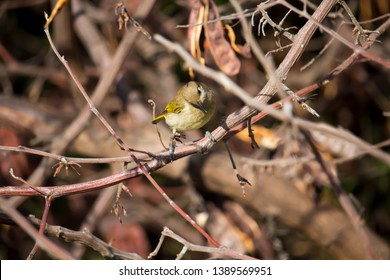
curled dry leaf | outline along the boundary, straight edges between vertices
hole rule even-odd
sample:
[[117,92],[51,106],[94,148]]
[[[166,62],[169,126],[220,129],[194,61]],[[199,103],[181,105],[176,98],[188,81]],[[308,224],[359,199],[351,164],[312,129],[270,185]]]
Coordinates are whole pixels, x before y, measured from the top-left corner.
[[206,2],[206,18],[212,22],[204,26],[205,34],[206,39],[210,49],[212,55],[218,67],[226,74],[231,76],[235,75],[239,72],[241,64],[234,51],[229,43],[224,36],[223,27],[221,21],[213,21],[219,18],[219,14],[216,6],[213,0],[208,1],[209,9]]
[[[230,76],[235,75],[240,71],[240,62],[236,56],[234,50],[246,57],[251,57],[248,51],[245,47],[235,44],[235,35],[232,29],[228,29],[228,34],[232,44],[232,47],[224,36],[223,24],[219,20],[219,14],[215,3],[211,0],[206,0],[202,2],[198,0],[193,1],[189,18],[189,27],[187,33],[189,44],[189,49],[192,56],[198,60],[201,64],[205,63],[200,45],[202,29],[203,27],[206,40],[205,43],[208,47],[217,66],[225,73]],[[189,73],[192,78],[194,78],[194,74],[192,69],[189,69]]]
[[236,37],[233,29],[230,25],[226,24],[223,26],[226,28],[231,45],[235,52],[239,53],[240,54],[244,57],[247,58],[251,58],[251,54],[249,48],[245,46],[237,44],[235,43]]
[[[189,49],[192,56],[197,59],[200,63],[204,65],[204,59],[202,56],[200,47],[199,43],[202,30],[202,23],[204,19],[205,11],[205,7],[198,1],[194,1],[191,10],[189,18],[189,27],[187,33],[188,40],[189,44]],[[192,68],[189,69],[191,78],[194,78],[194,74]]]

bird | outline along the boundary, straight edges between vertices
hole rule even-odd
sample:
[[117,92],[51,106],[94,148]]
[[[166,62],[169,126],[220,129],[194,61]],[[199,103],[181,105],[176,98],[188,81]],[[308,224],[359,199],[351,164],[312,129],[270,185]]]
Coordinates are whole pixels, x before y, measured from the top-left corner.
[[[209,88],[203,83],[194,81],[190,81],[179,89],[174,97],[166,106],[163,112],[158,116],[152,120],[152,124],[158,124],[163,118],[172,131],[172,135],[169,147],[169,151],[171,162],[173,161],[174,157],[175,141],[180,136],[180,132],[185,131],[199,129],[209,122],[215,112],[216,106],[216,99],[214,91]],[[211,136],[211,134],[206,132],[206,135]]]

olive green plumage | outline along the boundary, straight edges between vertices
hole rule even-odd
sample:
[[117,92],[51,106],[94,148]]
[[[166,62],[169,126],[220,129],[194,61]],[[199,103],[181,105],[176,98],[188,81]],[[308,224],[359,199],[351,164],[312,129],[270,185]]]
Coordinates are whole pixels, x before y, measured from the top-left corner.
[[166,123],[172,130],[175,135],[177,132],[196,129],[200,128],[206,124],[211,118],[215,112],[216,102],[214,92],[202,83],[191,81],[179,89],[173,99],[168,104],[162,114],[153,119],[151,123],[156,124],[164,118]]

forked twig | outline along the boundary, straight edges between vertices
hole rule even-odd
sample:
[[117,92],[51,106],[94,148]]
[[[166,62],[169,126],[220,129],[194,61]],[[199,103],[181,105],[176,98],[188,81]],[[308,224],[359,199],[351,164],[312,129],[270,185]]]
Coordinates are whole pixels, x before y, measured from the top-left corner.
[[[43,192],[40,190],[31,185],[25,180],[20,177],[15,176],[12,169],[10,171],[11,176],[15,179],[22,182],[24,184],[33,189],[37,192],[41,194],[45,199],[45,206],[41,222],[39,229],[39,235],[43,235],[44,230],[45,226],[48,216],[51,204],[53,198],[50,194],[50,192]],[[37,240],[34,245],[27,258],[27,259],[32,260],[39,248]]]
[[157,255],[165,239],[165,237],[169,237],[184,245],[181,251],[177,256],[176,259],[181,259],[187,251],[191,251],[202,252],[222,256],[229,256],[237,259],[252,260],[256,259],[246,255],[244,255],[236,252],[228,248],[222,246],[218,248],[211,247],[198,245],[191,243],[175,233],[167,227],[164,227],[162,232],[158,243],[154,251],[150,253],[148,257],[149,259]]
[[[390,68],[390,62],[375,55],[367,51],[366,51],[364,47],[360,47],[349,41],[341,35],[327,27],[323,25],[318,21],[314,17],[307,14],[301,13],[299,9],[295,7],[288,2],[284,0],[280,0],[280,3],[287,8],[293,10],[294,12],[303,16],[319,27],[321,27],[323,31],[329,34],[337,40],[358,54],[383,66],[383,67]],[[322,3],[329,4],[327,3],[337,2],[334,0],[330,0]],[[370,35],[377,32],[374,30]],[[363,44],[367,43],[367,39]]]
[[[51,204],[53,200],[54,199],[50,196],[46,197],[45,198],[45,206],[41,221],[39,229],[39,234],[43,235],[49,212]],[[35,255],[39,248],[38,243],[36,242],[33,247],[27,258],[28,259],[30,260],[34,258]]]
[[11,168],[9,172],[12,177],[16,180],[17,180],[21,182],[38,193],[42,196],[45,197],[49,195],[50,193],[37,188],[34,186],[30,184],[25,180],[22,178],[15,175],[13,171],[13,168]]
[[245,196],[245,191],[244,187],[247,183],[250,186],[252,186],[250,182],[247,179],[240,175],[237,168],[234,160],[233,155],[227,143],[227,141],[224,141],[225,147],[228,153],[229,157],[231,163],[236,176],[240,185],[241,186],[243,195]]
[[[13,147],[0,145],[0,150],[7,151],[12,151],[31,154],[38,155],[42,157],[46,157],[52,159],[60,161],[52,167],[62,164],[66,169],[66,165],[70,166],[73,165],[79,166],[82,164],[116,163],[117,162],[131,162],[131,158],[128,156],[113,157],[101,158],[88,158],[70,157],[47,152],[22,146]],[[140,153],[145,155],[138,155],[138,159],[142,161],[146,161],[150,158],[156,157],[156,155],[150,152],[133,149],[135,153],[136,152]]]
[[[77,242],[89,247],[100,253],[104,257],[110,259],[121,259],[141,260],[144,259],[137,254],[133,253],[125,252],[112,247],[111,245],[105,242],[94,235],[88,230],[76,231],[60,226],[50,225],[46,223],[44,229],[45,233],[49,236],[52,236],[63,239],[67,242]],[[32,223],[37,224],[42,224],[42,221],[38,219],[31,214],[28,218]]]
[[115,12],[116,16],[117,14],[118,19],[117,19],[119,31],[120,30],[125,26],[126,30],[129,24],[132,24],[135,29],[139,32],[143,33],[150,41],[152,38],[148,31],[145,30],[141,25],[141,24],[136,21],[128,12],[123,1],[116,3]]
[[[368,37],[366,33],[369,33],[362,29],[362,27],[347,4],[344,0],[340,0],[339,3],[345,10],[353,23],[355,26],[355,30],[357,30],[357,36],[355,40],[355,44],[358,45],[358,44],[361,45],[366,41]],[[362,41],[359,40],[362,39]]]

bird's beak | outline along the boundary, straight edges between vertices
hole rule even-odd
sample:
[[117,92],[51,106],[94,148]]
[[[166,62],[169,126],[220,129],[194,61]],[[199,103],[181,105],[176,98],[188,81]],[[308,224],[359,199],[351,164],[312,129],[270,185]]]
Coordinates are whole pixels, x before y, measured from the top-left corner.
[[207,113],[207,111],[203,106],[202,102],[199,100],[198,99],[197,104],[199,109],[205,113]]

